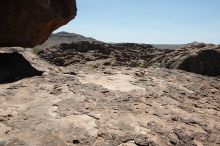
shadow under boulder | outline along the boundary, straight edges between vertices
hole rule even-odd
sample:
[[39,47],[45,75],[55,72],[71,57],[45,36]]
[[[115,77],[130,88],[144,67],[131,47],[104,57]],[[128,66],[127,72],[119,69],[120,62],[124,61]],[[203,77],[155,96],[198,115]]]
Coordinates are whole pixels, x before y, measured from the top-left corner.
[[44,73],[41,71],[39,71],[34,68],[30,63],[29,61],[25,59],[22,55],[16,52],[12,53],[0,53],[0,84],[9,83],[13,82],[26,78],[36,76],[40,76]]

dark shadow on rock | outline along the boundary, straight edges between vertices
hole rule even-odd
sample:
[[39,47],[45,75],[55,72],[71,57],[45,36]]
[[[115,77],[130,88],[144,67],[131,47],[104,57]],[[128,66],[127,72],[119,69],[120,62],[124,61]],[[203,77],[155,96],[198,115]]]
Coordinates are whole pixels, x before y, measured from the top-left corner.
[[198,53],[198,54],[194,56],[191,56],[186,59],[179,65],[178,69],[184,70],[186,71],[195,73],[203,75],[212,76],[219,76],[220,74],[220,52],[219,52],[215,50],[203,50],[199,52]]
[[14,53],[0,53],[0,84],[10,83],[26,78],[36,76],[40,76],[44,73],[41,71],[39,71],[34,68],[30,63],[30,62],[25,59],[22,55],[16,52]]

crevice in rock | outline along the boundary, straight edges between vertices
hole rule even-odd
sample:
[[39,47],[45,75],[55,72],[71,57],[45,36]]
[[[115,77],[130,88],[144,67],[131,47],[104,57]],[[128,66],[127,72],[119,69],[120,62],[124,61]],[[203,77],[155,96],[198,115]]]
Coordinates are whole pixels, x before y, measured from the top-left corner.
[[80,144],[80,141],[78,140],[73,140],[72,143],[75,144]]
[[29,61],[25,59],[22,55],[16,52],[12,53],[0,53],[0,84],[10,83],[26,78],[36,76],[40,76],[44,73],[41,71],[39,71],[32,66]]

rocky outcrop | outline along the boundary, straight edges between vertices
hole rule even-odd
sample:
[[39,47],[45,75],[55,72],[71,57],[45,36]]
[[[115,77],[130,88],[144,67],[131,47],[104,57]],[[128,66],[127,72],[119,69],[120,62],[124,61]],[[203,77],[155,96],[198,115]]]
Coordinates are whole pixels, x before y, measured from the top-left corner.
[[73,64],[86,63],[95,64],[99,66],[98,64],[116,66],[125,66],[146,68],[149,67],[159,67],[171,69],[178,69],[199,74],[211,76],[220,76],[220,46],[216,45],[208,44],[195,44],[180,48],[175,50],[163,49],[157,49],[150,45],[142,44],[134,44],[130,43],[118,44],[113,44],[89,42],[77,42],[70,44],[63,44],[49,48],[40,52],[39,55],[43,58],[56,65],[61,66],[65,66]]
[[174,70],[159,68],[135,68],[119,66],[104,66],[100,69],[94,68],[88,64],[76,64],[65,67],[59,67],[49,64],[41,59],[25,51],[20,53],[29,60],[34,67],[41,68],[46,72],[41,76],[35,76],[31,78],[26,78],[13,83],[0,85],[0,144],[5,144],[9,146],[96,146],[194,146],[198,145],[213,146],[220,144],[220,108],[219,104],[220,98],[220,78],[208,77],[179,70]]
[[157,56],[149,62],[147,66],[166,67],[164,68],[175,69],[179,69],[199,74],[211,76],[220,76],[220,46],[210,44],[206,44],[198,43],[199,44],[188,45],[190,46],[180,48],[162,55]]
[[76,16],[76,1],[74,0],[24,0],[20,1],[14,0],[2,0],[0,3],[0,46],[16,46],[29,47],[33,47],[44,42],[48,38],[52,31],[65,24],[71,20]]
[[159,54],[165,52],[155,48],[151,45],[139,44],[130,43],[112,44],[97,42],[90,42],[80,41],[82,42],[78,42],[69,44],[63,44],[46,49],[40,52],[39,53],[40,56],[45,59],[49,61],[49,62],[59,66],[65,66],[73,64],[85,63],[97,61],[101,61],[105,64],[114,66],[115,65],[122,66],[120,65],[134,67],[143,66],[148,61]]

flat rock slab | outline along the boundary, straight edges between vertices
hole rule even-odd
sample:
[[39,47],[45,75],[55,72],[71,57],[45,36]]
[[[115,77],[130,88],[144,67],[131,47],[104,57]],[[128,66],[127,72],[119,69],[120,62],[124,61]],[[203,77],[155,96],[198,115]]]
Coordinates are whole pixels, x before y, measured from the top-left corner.
[[[220,131],[220,108],[219,104],[220,96],[220,83],[219,78],[206,77],[199,75],[178,70],[158,69],[152,68],[148,69],[115,67],[113,68],[109,67],[102,70],[91,69],[87,66],[69,66],[67,70],[76,69],[76,75],[67,74],[63,74],[67,68],[62,68],[42,63],[34,66],[39,66],[49,67],[48,71],[41,76],[24,79],[14,83],[0,85],[0,135],[1,141],[14,146],[22,145],[27,146],[38,146],[42,145],[53,146],[134,146],[157,145],[165,146],[168,145],[220,145]],[[112,84],[118,84],[122,81],[121,85],[119,89],[123,89],[124,82],[130,83],[141,90],[132,89],[128,90],[116,90],[112,88],[107,88]],[[84,83],[89,74],[93,78],[98,77],[97,83],[93,80]],[[27,53],[22,53],[26,58],[30,58]],[[39,58],[35,58],[35,63],[40,62]],[[99,80],[108,80],[107,84]],[[118,76],[123,76],[122,80],[119,79]]]

